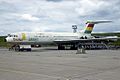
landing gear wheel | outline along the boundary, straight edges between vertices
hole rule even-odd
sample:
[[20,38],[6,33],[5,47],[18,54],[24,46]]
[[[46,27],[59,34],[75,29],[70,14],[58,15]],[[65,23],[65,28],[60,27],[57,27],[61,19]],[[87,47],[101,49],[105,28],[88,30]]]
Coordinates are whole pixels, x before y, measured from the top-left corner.
[[77,50],[77,47],[74,45],[70,47],[70,50]]
[[58,50],[65,50],[65,46],[62,45],[58,45]]
[[16,45],[15,47],[15,51],[20,51],[20,49],[19,45]]

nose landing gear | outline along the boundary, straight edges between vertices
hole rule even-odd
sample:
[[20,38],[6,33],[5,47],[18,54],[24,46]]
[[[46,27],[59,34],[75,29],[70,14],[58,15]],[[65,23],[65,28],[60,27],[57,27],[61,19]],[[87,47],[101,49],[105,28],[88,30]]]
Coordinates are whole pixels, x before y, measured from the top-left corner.
[[18,51],[31,51],[31,45],[14,45],[10,47],[9,50]]

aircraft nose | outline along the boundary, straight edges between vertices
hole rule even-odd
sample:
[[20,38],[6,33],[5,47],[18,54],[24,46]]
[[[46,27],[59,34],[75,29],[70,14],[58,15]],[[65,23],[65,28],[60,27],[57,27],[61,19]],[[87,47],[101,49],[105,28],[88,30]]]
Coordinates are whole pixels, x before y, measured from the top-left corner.
[[4,42],[7,42],[6,38],[5,37]]
[[6,37],[4,41],[6,42],[10,41],[8,39],[8,36],[7,39]]
[[8,42],[12,42],[13,40],[13,38],[9,37],[5,38],[5,41]]

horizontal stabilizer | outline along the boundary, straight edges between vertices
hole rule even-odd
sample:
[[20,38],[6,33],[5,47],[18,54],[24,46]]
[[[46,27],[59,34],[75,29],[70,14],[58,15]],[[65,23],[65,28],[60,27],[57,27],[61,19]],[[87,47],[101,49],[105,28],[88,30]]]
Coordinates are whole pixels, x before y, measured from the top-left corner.
[[89,24],[93,24],[104,23],[109,23],[113,21],[104,20],[100,20],[102,21],[87,21],[86,24],[91,23]]

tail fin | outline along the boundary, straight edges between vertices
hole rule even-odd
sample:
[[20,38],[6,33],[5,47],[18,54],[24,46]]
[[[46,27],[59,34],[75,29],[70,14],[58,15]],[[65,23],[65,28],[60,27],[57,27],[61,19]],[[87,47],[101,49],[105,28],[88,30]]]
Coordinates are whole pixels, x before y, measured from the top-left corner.
[[95,24],[102,23],[106,23],[111,22],[113,21],[87,21],[86,26],[84,32],[85,33],[90,34],[91,33],[93,29]]

